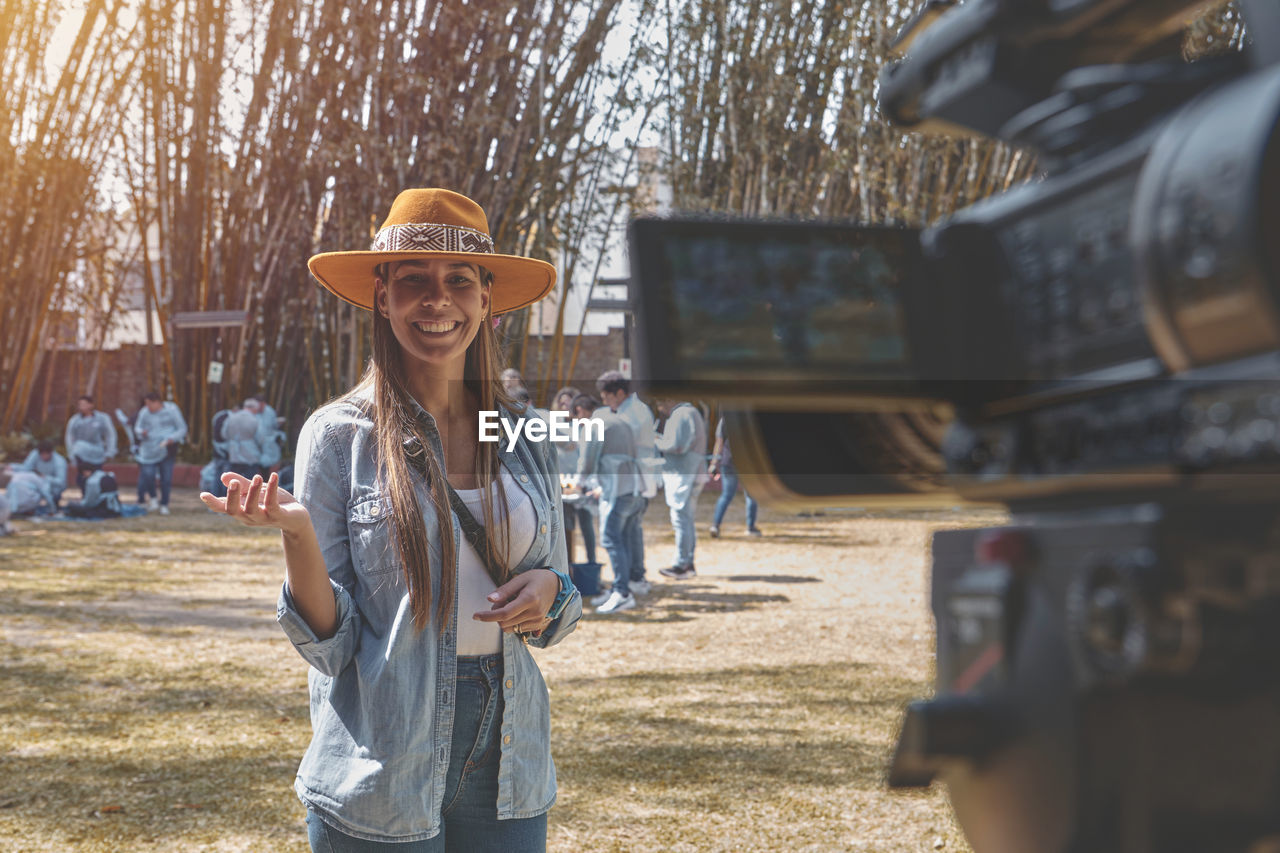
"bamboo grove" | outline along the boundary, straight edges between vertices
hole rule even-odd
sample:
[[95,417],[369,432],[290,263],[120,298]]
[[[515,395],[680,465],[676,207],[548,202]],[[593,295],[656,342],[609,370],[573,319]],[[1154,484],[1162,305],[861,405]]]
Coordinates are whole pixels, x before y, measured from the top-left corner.
[[[126,275],[141,276],[147,302],[160,316],[153,383],[179,400],[200,441],[214,405],[259,392],[296,424],[309,408],[349,386],[362,369],[369,347],[367,318],[317,289],[306,272],[305,259],[317,251],[364,246],[399,188],[444,185],[476,198],[488,212],[497,250],[551,258],[567,280],[579,281],[630,208],[637,170],[671,189],[675,207],[759,214],[854,217],[869,222],[925,222],[1033,175],[1035,164],[1025,153],[992,143],[907,135],[886,125],[877,112],[875,81],[893,36],[922,0],[0,0],[0,189],[8,203],[0,214],[0,435],[23,427],[30,411],[48,409],[48,381],[38,382],[59,324],[80,316],[101,333],[112,323]],[[1227,7],[1191,29],[1196,50],[1240,43],[1239,17]],[[167,320],[177,312],[245,310],[250,319],[243,328],[173,330]],[[565,352],[565,300],[560,298],[552,359],[538,387],[552,387],[572,373],[576,353]],[[522,358],[526,318],[503,319],[513,361]],[[205,379],[211,359],[227,364],[221,402]],[[636,157],[641,142],[657,156]]]
[[[88,9],[70,9],[49,0],[1,0],[4,126],[0,181],[9,200],[0,237],[5,259],[0,302],[0,433],[22,426],[55,325],[68,309],[94,315],[94,328],[110,323],[112,294],[128,270],[141,271],[150,302],[158,308],[164,357],[156,382],[177,398],[197,431],[218,403],[205,379],[209,360],[226,362],[225,400],[261,392],[285,413],[297,413],[347,387],[361,370],[368,346],[367,321],[320,293],[306,274],[305,259],[316,251],[365,245],[396,192],[407,186],[447,186],[468,194],[486,207],[497,250],[554,258],[577,216],[595,211],[573,195],[601,157],[611,156],[598,104],[621,102],[622,73],[601,52],[617,22],[621,0],[541,0],[446,2],[410,0],[89,0]],[[251,320],[245,328],[171,330],[166,319],[181,311],[246,310]],[[81,13],[84,19],[69,62],[51,75],[45,56],[59,21]],[[647,18],[643,0],[628,7]]]

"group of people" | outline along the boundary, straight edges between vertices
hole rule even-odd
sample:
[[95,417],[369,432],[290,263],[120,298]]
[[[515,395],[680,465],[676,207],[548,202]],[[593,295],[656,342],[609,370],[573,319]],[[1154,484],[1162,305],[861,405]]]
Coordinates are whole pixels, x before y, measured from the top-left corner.
[[[631,381],[619,371],[604,372],[596,381],[597,398],[570,386],[559,389],[552,398],[552,409],[569,414],[574,419],[598,419],[603,426],[603,435],[592,441],[556,443],[560,472],[571,476],[573,487],[565,499],[565,532],[570,559],[574,553],[573,530],[581,531],[588,564],[596,564],[595,524],[599,521],[602,544],[615,574],[611,588],[591,598],[597,612],[605,614],[634,609],[651,588],[646,572],[642,522],[650,502],[662,489],[676,543],[671,565],[658,570],[661,575],[678,581],[696,577],[695,554],[697,535],[694,519],[701,490],[709,479],[719,478],[723,487],[709,534],[716,538],[725,513],[740,485],[721,418],[715,433],[715,447],[708,462],[706,421],[702,410],[689,402],[660,398],[655,400],[659,418],[631,387]],[[508,368],[501,376],[505,388],[514,400],[529,404],[530,396],[518,372]],[[757,503],[747,494],[747,523],[749,535],[762,535],[756,524]]]
[[[118,452],[117,424],[105,413],[97,410],[93,396],[85,394],[77,399],[77,410],[67,421],[63,442],[70,460],[57,451],[52,440],[41,440],[20,464],[0,469],[0,487],[5,489],[4,530],[9,531],[8,518],[16,516],[48,517],[63,514],[72,517],[113,517],[121,514],[116,477],[104,467]],[[155,392],[147,392],[135,417],[129,419],[118,413],[130,441],[131,451],[139,465],[138,504],[168,515],[173,471],[179,446],[186,437],[187,425],[178,407]],[[80,499],[63,505],[62,500],[72,463]]]
[[[256,395],[246,399],[238,406],[215,413],[211,422],[213,458],[201,471],[201,489],[223,498],[227,492],[220,479],[224,473],[231,472],[249,478],[259,474],[265,477],[280,463],[286,435],[281,428],[282,420],[263,397]],[[292,485],[291,469],[287,469],[282,477],[287,488]]]
[[[162,515],[169,515],[174,470],[179,447],[187,438],[188,426],[179,406],[154,392],[146,393],[136,414],[131,419],[117,408],[116,419],[97,409],[93,396],[81,395],[65,428],[64,441],[67,457],[58,452],[53,440],[41,440],[20,464],[0,467],[0,489],[4,489],[4,500],[0,500],[0,532],[10,532],[9,518],[23,516],[38,518],[64,515],[71,517],[114,517],[122,514],[116,477],[104,467],[118,454],[117,419],[129,441],[131,453],[138,464],[137,505]],[[214,416],[214,459],[203,473],[206,480],[214,480],[226,470],[248,476],[269,471],[280,462],[284,435],[275,411],[262,398],[255,395],[233,410],[223,410]],[[63,505],[62,498],[73,465],[80,499]]]
[[[150,391],[144,395],[137,413],[130,420],[117,408],[117,416],[130,442],[130,450],[139,466],[137,485],[138,504],[168,516],[174,468],[179,447],[187,437],[187,422],[176,403],[164,400],[158,392]],[[81,492],[81,500],[66,507],[68,515],[118,515],[118,489],[114,476],[103,468],[118,452],[116,425],[108,414],[97,410],[93,396],[83,394],[77,401],[77,412],[70,417],[65,430],[64,444],[75,468],[77,486]],[[65,482],[66,461],[61,466]]]

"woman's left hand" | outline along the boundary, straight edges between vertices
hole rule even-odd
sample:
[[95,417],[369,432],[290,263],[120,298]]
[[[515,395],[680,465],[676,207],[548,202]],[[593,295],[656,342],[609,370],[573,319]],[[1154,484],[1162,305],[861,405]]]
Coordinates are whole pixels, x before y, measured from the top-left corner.
[[503,631],[521,631],[537,636],[551,623],[546,617],[560,591],[560,580],[554,572],[544,569],[531,569],[516,576],[487,596],[492,603],[491,610],[478,612],[473,615],[474,619],[484,622],[497,622]]

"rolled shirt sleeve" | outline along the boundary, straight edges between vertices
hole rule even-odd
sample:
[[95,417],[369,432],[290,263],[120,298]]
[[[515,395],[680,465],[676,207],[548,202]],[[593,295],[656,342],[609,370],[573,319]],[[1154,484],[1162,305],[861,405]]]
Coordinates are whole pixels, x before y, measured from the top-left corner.
[[286,636],[306,661],[325,675],[334,676],[341,672],[354,656],[358,644],[359,628],[355,604],[347,590],[331,579],[337,612],[338,628],[334,635],[322,641],[301,616],[298,611],[286,583],[282,584],[277,609],[277,619]]

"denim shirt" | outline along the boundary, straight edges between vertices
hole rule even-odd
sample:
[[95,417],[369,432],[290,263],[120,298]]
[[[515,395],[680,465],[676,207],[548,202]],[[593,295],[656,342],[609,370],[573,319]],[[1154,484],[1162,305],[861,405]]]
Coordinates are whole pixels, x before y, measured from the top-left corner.
[[[453,617],[442,633],[433,605],[431,619],[421,632],[415,628],[402,569],[394,549],[388,499],[380,492],[371,420],[357,403],[343,400],[325,406],[309,417],[298,439],[295,495],[310,512],[335,595],[339,625],[331,638],[319,640],[298,613],[285,584],[276,613],[285,632],[311,668],[308,677],[313,738],[299,768],[294,786],[302,801],[341,831],[359,838],[404,842],[434,837],[439,831],[452,734],[458,617],[456,592]],[[550,751],[549,694],[525,641],[503,633],[504,694],[497,810],[499,819],[519,819],[546,813],[556,798],[556,777]],[[568,571],[558,473],[550,443],[531,443],[522,439],[511,452],[500,442],[499,459],[532,500],[539,528],[535,541],[513,572],[549,566]],[[436,518],[423,482],[415,482],[430,545],[433,589],[440,589],[441,542]],[[573,630],[583,611],[576,590],[561,616],[528,646],[553,645]],[[432,416],[418,410],[427,440],[439,459],[445,458]],[[451,514],[454,542],[464,542],[457,518]],[[504,410],[500,416],[514,427],[516,418]]]

